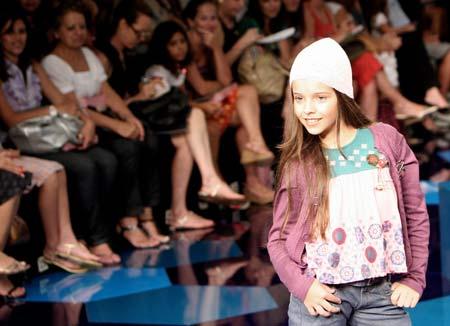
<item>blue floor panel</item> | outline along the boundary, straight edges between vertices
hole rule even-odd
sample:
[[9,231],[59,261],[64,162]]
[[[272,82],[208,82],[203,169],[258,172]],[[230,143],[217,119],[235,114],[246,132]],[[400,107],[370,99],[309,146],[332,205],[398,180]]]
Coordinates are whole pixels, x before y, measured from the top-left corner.
[[450,150],[444,150],[446,151],[442,151],[438,152],[438,154],[440,157],[442,159],[448,162],[450,162]]
[[413,325],[422,326],[420,325],[437,326],[446,326],[450,325],[450,296],[445,296],[447,297],[443,297],[431,300],[424,301],[419,303],[415,308],[408,311],[411,317],[412,323]]
[[117,297],[170,286],[171,283],[164,269],[154,268],[137,269],[131,268],[116,267],[114,268],[104,268],[100,270],[88,272],[84,274],[69,274],[64,272],[60,272],[44,275],[36,278],[26,287],[27,293],[26,302],[88,302]]
[[420,182],[423,193],[424,192],[427,206],[428,205],[439,205],[439,183],[428,181],[422,181]]
[[88,303],[86,307],[88,322],[93,323],[144,324],[173,325],[190,325],[273,309],[277,308],[277,305],[267,290],[261,287],[228,287],[206,286],[174,286],[124,297]]
[[242,252],[233,239],[228,240],[206,241],[200,241],[195,243],[191,243],[181,240],[173,241],[168,249],[154,249],[136,250],[124,253],[122,258],[126,266],[138,268],[145,267],[156,267],[167,268],[198,263],[238,257],[242,257]]

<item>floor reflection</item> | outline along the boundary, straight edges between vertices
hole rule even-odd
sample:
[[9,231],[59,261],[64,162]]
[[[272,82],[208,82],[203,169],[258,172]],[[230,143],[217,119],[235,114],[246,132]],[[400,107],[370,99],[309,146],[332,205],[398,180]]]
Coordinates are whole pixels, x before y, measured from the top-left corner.
[[[169,245],[161,248],[129,251],[122,252],[123,266],[102,269],[79,275],[73,275],[61,272],[50,272],[32,277],[27,286],[27,296],[24,302],[11,305],[0,305],[0,324],[15,325],[123,325],[230,325],[234,326],[255,325],[268,326],[287,325],[287,309],[290,295],[278,278],[267,254],[266,241],[272,218],[272,206],[255,206],[247,210],[241,218],[242,222],[236,222],[218,225],[215,230],[204,230],[177,232]],[[446,297],[450,292],[450,282],[441,274],[440,253],[440,243],[437,235],[431,247],[432,253],[429,265],[428,286],[418,307],[410,312],[414,325],[450,325],[450,297]],[[437,222],[438,208],[432,211]]]

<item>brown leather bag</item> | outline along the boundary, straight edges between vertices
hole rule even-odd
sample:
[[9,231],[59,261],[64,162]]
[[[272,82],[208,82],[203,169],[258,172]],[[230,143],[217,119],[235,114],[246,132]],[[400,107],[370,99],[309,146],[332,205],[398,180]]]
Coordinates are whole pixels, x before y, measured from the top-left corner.
[[250,84],[256,87],[261,103],[268,104],[279,100],[284,96],[286,83],[289,72],[283,67],[274,54],[260,46],[252,46],[244,51],[238,65],[238,73],[241,83]]

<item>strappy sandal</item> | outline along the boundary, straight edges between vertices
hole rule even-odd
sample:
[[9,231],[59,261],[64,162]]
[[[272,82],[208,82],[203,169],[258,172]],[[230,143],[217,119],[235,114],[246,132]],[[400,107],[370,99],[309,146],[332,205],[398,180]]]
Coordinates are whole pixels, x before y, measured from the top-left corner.
[[161,244],[165,244],[169,243],[171,239],[168,235],[161,235],[156,231],[154,232],[158,234],[151,234],[153,233],[145,228],[144,224],[147,223],[151,223],[153,228],[157,230],[154,219],[152,218],[144,218],[140,217],[139,220],[139,225],[143,231],[147,234],[148,237],[155,237]]
[[222,196],[219,196],[218,194],[220,190],[223,186],[223,184],[217,183],[217,184],[212,187],[211,187],[210,191],[202,191],[198,192],[198,196],[199,200],[210,203],[219,204],[230,206],[234,206],[243,205],[247,203],[248,202],[246,198],[240,199],[234,199]]
[[0,275],[13,275],[22,273],[26,271],[30,268],[30,265],[28,264],[24,261],[18,261],[2,252],[0,252],[1,259],[2,258],[11,259],[13,260],[8,266],[4,267],[0,267]]
[[88,250],[82,243],[78,242],[76,243],[69,243],[63,244],[66,250],[64,251],[59,251],[55,252],[55,255],[59,257],[70,261],[80,265],[80,266],[88,268],[99,268],[103,266],[101,263],[96,261],[85,258],[83,258],[72,253],[73,249],[77,247],[83,247],[87,250]]
[[[206,229],[213,228],[215,224],[213,221],[201,217],[190,211],[186,214],[182,216],[177,217],[173,216],[172,212],[168,211],[166,214],[166,223],[169,227],[172,232],[177,231],[183,230]],[[193,218],[199,219],[209,221],[208,225],[200,226],[195,226],[189,223]]]
[[137,231],[146,233],[145,232],[145,231],[140,228],[138,224],[134,225],[122,225],[118,224],[116,228],[117,233],[123,237],[134,249],[150,249],[157,248],[162,244],[159,240],[157,244],[150,246],[138,247],[131,243],[124,235],[125,232],[137,232]]

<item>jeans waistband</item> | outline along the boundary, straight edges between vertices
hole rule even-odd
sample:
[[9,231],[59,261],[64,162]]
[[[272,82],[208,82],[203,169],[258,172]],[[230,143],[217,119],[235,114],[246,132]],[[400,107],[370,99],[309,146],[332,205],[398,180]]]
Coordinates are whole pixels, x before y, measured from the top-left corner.
[[384,282],[384,281],[388,281],[392,280],[390,275],[386,275],[381,277],[371,278],[359,281],[336,285],[330,285],[333,287],[354,286],[355,287],[365,287],[378,285]]

